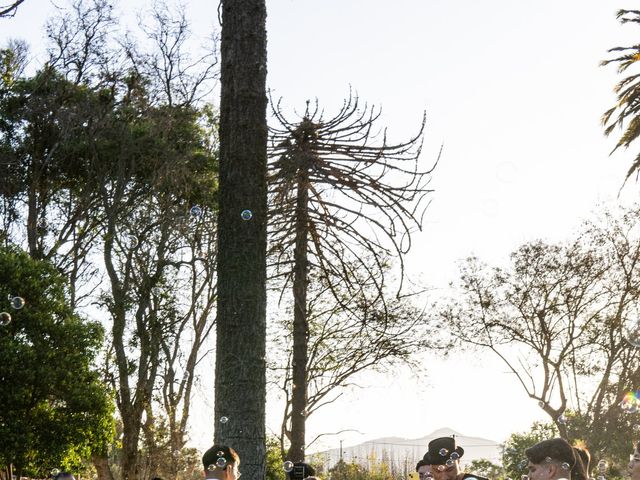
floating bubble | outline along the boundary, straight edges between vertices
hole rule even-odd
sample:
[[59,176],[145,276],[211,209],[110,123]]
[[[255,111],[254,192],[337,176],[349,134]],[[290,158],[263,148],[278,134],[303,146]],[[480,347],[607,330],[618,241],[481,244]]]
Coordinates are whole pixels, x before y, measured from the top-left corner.
[[558,423],[563,425],[567,423],[567,419],[564,415],[560,415],[557,420]]
[[597,480],[606,480],[604,476],[601,475],[597,477]]
[[457,461],[460,457],[458,453],[459,452],[453,452],[451,453],[450,458],[455,461],[456,459]]
[[223,457],[224,456],[224,452],[223,451],[219,451],[215,454],[219,457]]
[[131,248],[135,248],[137,247],[139,242],[137,236],[133,235],[129,235],[128,237],[128,241],[129,245]]
[[442,448],[439,450],[439,454],[442,456],[446,456],[448,454],[448,450],[444,448]]
[[640,411],[640,391],[632,391],[626,393],[623,398],[619,405],[624,413],[634,414]]
[[443,465],[436,465],[435,468],[437,471],[441,472],[445,470],[445,466]]
[[208,464],[207,470],[210,471],[215,471],[216,467],[216,465],[214,464],[210,464],[209,466]]
[[602,473],[603,473],[607,470],[608,466],[608,463],[605,461],[607,460],[600,460],[598,463],[597,467],[599,472]]
[[223,457],[219,457],[216,462],[216,466],[222,469],[223,469],[226,467],[227,463],[226,459]]
[[449,467],[453,466],[455,462],[454,461],[454,460],[450,458],[448,459],[447,459],[445,463],[447,467]]
[[565,462],[563,462],[561,466],[562,469],[566,470],[570,470],[571,467],[570,467],[569,463]]
[[252,211],[248,209],[246,209],[241,212],[241,218],[246,221],[251,220],[253,216]]
[[522,475],[521,478],[521,480],[529,480],[529,479],[528,475]]
[[553,461],[551,457],[547,456],[544,461],[547,463],[549,463]]
[[521,461],[518,465],[519,468],[521,469],[525,469],[527,466],[527,461],[523,461],[525,460]]
[[640,432],[640,424],[634,424],[633,427],[633,431],[636,432]]
[[60,472],[60,470],[56,468],[53,468],[50,473],[51,473],[51,476],[55,476],[59,474]]
[[25,306],[25,302],[24,298],[17,296],[16,296],[11,299],[11,304],[12,308],[17,310],[21,309]]
[[545,405],[546,404],[542,401],[539,401],[538,404],[539,407],[543,408]]
[[0,326],[7,326],[11,321],[12,320],[11,315],[7,312],[0,312]]
[[191,207],[190,212],[191,216],[194,217],[198,218],[202,216],[203,212],[202,208],[198,205],[195,205]]
[[229,419],[227,418],[229,417],[223,416],[220,419],[220,423],[225,424],[227,423]]
[[292,471],[294,466],[293,462],[289,461],[285,461],[283,465],[283,467],[284,471],[288,473]]

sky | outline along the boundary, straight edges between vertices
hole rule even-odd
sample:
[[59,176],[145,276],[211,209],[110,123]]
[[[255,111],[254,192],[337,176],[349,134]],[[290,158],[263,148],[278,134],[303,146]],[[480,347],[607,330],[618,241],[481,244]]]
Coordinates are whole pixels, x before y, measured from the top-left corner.
[[[619,194],[633,151],[610,154],[615,140],[604,138],[599,118],[616,100],[612,89],[618,78],[614,66],[599,67],[611,47],[638,43],[640,28],[619,24],[614,15],[619,8],[635,8],[631,2],[621,3],[598,0],[394,0],[268,0],[268,82],[273,98],[281,98],[285,108],[303,110],[305,100],[317,98],[329,116],[338,110],[351,87],[364,102],[382,107],[381,123],[388,127],[390,139],[405,140],[417,131],[424,111],[428,115],[421,164],[428,169],[444,148],[430,185],[434,189],[422,232],[415,235],[407,274],[433,288],[433,295],[446,292],[448,282],[456,278],[456,261],[474,254],[492,265],[500,265],[519,244],[534,239],[563,240],[600,205],[628,204],[637,200],[637,184],[631,181]],[[360,387],[346,393],[339,401],[314,414],[308,421],[308,441],[321,433],[350,429],[355,431],[325,438],[310,449],[335,448],[342,439],[346,446],[385,436],[416,438],[446,426],[465,434],[503,441],[514,431],[525,431],[533,421],[545,419],[537,405],[526,397],[516,381],[496,359],[479,354],[454,352],[445,360],[420,352],[421,371],[401,371],[363,376]],[[17,36],[40,46],[43,21],[55,10],[47,0],[27,0],[14,19],[0,21],[0,43]],[[216,1],[190,0],[185,7],[195,34],[204,37],[217,25]],[[209,426],[213,401],[205,398],[192,423]],[[206,449],[211,433],[202,428],[192,431],[194,447]],[[280,411],[276,402],[268,403],[268,426],[277,432]],[[151,3],[147,1],[127,2],[128,12]]]

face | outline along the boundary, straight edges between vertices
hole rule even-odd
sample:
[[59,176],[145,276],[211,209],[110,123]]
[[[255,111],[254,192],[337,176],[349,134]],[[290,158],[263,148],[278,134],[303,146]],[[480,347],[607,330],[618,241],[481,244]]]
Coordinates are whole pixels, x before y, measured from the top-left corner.
[[640,453],[635,453],[631,455],[630,460],[628,467],[628,474],[631,480],[640,480]]
[[417,470],[420,480],[427,480],[427,479],[432,477],[430,465],[422,465]]
[[528,480],[550,480],[553,476],[553,465],[548,463],[535,464],[530,461],[528,463]]
[[445,465],[431,465],[431,472],[433,476],[434,480],[455,480],[460,472],[459,462],[457,459],[453,464],[449,466]]

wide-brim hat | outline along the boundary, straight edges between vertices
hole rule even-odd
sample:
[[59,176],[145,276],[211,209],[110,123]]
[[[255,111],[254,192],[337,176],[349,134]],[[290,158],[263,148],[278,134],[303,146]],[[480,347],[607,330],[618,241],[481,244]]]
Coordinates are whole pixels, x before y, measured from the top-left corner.
[[461,446],[456,446],[455,438],[451,437],[442,437],[432,440],[428,445],[428,450],[424,455],[423,459],[427,464],[434,465],[446,465],[448,460],[457,460],[464,455],[464,450]]

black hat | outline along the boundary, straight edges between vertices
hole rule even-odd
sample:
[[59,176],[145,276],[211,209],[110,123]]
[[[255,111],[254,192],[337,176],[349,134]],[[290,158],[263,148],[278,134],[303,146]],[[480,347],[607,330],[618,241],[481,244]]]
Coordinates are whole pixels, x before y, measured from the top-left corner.
[[434,465],[446,465],[448,460],[456,461],[464,455],[464,450],[461,446],[456,446],[454,437],[441,437],[433,440],[428,444],[428,450],[423,459],[427,464]]

